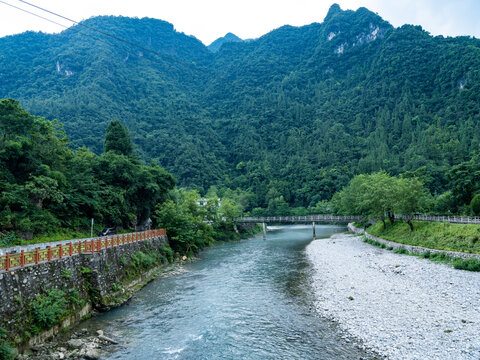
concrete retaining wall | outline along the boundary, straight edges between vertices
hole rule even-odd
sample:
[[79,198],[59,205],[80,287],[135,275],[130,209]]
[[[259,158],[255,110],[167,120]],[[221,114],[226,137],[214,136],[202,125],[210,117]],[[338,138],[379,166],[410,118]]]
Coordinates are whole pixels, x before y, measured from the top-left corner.
[[[54,288],[75,294],[80,301],[79,308],[68,318],[67,327],[78,320],[93,308],[104,310],[122,303],[130,296],[131,291],[141,283],[149,280],[153,275],[152,270],[137,274],[132,279],[131,264],[132,255],[139,251],[150,254],[156,251],[167,242],[167,236],[158,236],[153,239],[130,243],[110,248],[103,249],[99,252],[94,254],[82,254],[0,273],[0,326],[6,329],[10,338],[18,344],[26,341],[30,336],[24,332],[31,330],[31,304],[36,297]],[[56,330],[48,332],[51,337],[63,327],[56,326]],[[35,342],[33,338],[29,340]]]

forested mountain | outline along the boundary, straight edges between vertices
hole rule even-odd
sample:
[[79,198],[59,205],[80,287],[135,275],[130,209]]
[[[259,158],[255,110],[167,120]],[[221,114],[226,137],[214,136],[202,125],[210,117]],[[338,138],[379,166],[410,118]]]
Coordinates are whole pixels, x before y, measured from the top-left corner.
[[217,52],[224,43],[231,42],[242,42],[243,40],[232,33],[228,33],[223,37],[219,38],[214,41],[209,45],[208,44],[208,49],[213,52]]
[[[355,175],[384,169],[393,175],[408,172],[420,176],[434,196],[460,185],[454,175],[465,171],[480,148],[480,40],[467,37],[448,38],[431,36],[418,26],[406,25],[396,29],[366,8],[346,12],[333,4],[323,22],[301,27],[283,26],[255,40],[244,42],[224,42],[217,52],[212,52],[198,40],[175,31],[172,25],[159,20],[118,17],[95,17],[57,35],[30,32],[0,39],[0,98],[10,97],[18,100],[30,113],[61,121],[72,144],[85,146],[97,153],[101,153],[106,126],[111,120],[118,119],[128,127],[137,153],[146,161],[155,160],[176,176],[180,184],[206,191],[212,185],[252,191],[249,207],[262,206],[284,201],[295,206],[314,206],[318,201],[328,199]],[[94,32],[92,27],[143,47],[138,48]],[[473,186],[462,200],[467,203],[478,188],[479,174]]]

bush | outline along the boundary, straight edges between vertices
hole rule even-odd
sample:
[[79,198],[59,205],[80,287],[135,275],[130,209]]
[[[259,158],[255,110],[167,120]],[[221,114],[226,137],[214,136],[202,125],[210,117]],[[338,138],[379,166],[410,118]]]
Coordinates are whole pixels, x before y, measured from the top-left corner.
[[45,294],[39,295],[35,298],[31,305],[31,309],[32,319],[38,330],[49,328],[61,320],[64,315],[68,312],[67,307],[68,302],[66,298],[66,292],[58,289],[50,289]]
[[154,258],[151,256],[146,254],[141,251],[137,251],[136,253],[132,255],[131,260],[131,266],[135,269],[148,269],[152,267],[154,263]]
[[21,240],[16,236],[14,232],[10,232],[8,235],[2,236],[0,234],[0,247],[4,247],[11,246],[19,245],[21,242]]
[[466,259],[456,258],[453,262],[453,268],[458,269],[470,271],[474,271],[479,272],[480,270],[480,260],[479,260],[475,258],[470,258]]
[[12,360],[15,358],[16,354],[16,353],[15,349],[10,346],[6,343],[1,343],[0,346],[0,360]]
[[7,335],[6,337],[7,332],[4,328],[0,328],[0,360],[12,360],[14,359],[16,355],[16,351],[9,344],[5,342]]
[[403,247],[400,247],[396,249],[395,248],[394,253],[399,254],[409,254],[409,251]]
[[480,215],[480,194],[477,194],[472,200],[470,204],[471,206],[472,211],[474,214],[475,215]]

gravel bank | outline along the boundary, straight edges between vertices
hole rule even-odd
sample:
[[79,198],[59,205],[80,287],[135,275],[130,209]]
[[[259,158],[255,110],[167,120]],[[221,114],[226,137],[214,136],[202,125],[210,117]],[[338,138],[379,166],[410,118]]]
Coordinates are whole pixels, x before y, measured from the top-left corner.
[[363,341],[365,346],[390,359],[469,359],[480,360],[480,274],[454,269],[444,264],[437,264],[427,260],[405,255],[400,255],[374,247],[363,242],[361,237],[344,234],[339,234],[330,238],[313,241],[307,248],[307,254],[314,267],[313,282],[317,299],[317,309],[323,315],[335,321],[350,335]]

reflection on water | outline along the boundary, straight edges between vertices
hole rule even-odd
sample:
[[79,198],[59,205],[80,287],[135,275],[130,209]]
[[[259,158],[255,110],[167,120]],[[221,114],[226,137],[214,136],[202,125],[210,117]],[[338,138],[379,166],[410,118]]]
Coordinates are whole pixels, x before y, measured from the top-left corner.
[[[156,280],[148,285],[131,300],[129,304],[89,320],[80,326],[103,330],[109,335],[120,341],[120,345],[109,347],[102,357],[107,359],[357,359],[365,355],[353,346],[342,341],[335,325],[319,317],[313,309],[312,291],[309,286],[311,269],[304,253],[305,246],[312,240],[312,226],[278,226],[274,231],[269,232],[266,241],[259,236],[247,241],[221,244],[202,253],[199,261],[186,265],[184,273]],[[317,238],[327,237],[346,228],[336,226],[317,226]]]

